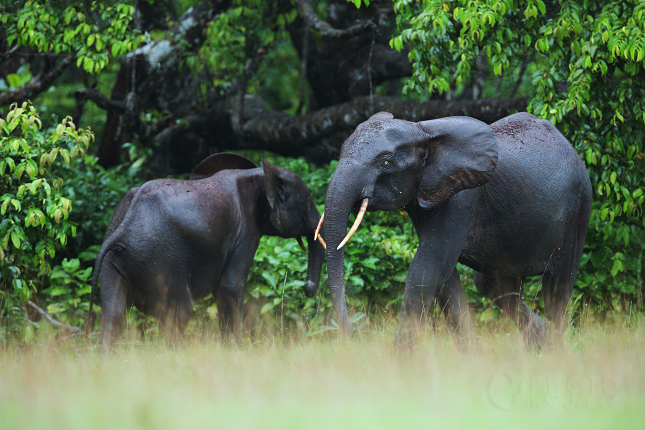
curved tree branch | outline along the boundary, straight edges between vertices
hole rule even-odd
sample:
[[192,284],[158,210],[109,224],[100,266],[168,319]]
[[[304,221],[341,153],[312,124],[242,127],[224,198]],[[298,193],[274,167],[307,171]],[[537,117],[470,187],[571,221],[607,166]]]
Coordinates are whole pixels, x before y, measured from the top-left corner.
[[75,91],[74,95],[78,102],[89,100],[93,101],[98,107],[104,110],[117,112],[118,113],[125,113],[127,109],[125,103],[118,101],[109,99],[99,91],[93,88],[83,88]]
[[[474,101],[443,101],[411,102],[392,97],[374,96],[371,110],[369,96],[358,97],[352,101],[299,116],[292,116],[282,112],[267,109],[263,100],[253,95],[247,95],[241,108],[235,105],[240,103],[239,96],[235,95],[227,99],[210,112],[189,115],[154,135],[152,140],[160,150],[156,152],[151,167],[159,176],[189,172],[193,166],[210,153],[243,149],[268,150],[284,156],[294,157],[303,156],[314,163],[325,163],[337,158],[342,144],[358,124],[368,119],[376,111],[390,111],[396,118],[414,121],[433,119],[449,116],[469,116],[490,123],[509,115],[514,111],[522,111],[526,109],[527,98],[509,99],[481,99]],[[236,115],[240,125],[234,125]]]
[[342,30],[333,28],[329,23],[319,18],[309,0],[295,0],[302,10],[303,16],[309,26],[319,31],[324,37],[341,38],[345,38],[353,36],[360,33],[369,28],[373,27],[375,25],[370,21],[363,21],[348,28]]
[[36,311],[41,317],[54,326],[58,328],[72,333],[76,333],[83,334],[83,332],[80,328],[62,323],[54,319],[46,312],[41,308],[35,304],[31,301],[27,301],[26,304]]
[[526,108],[527,98],[511,99],[485,99],[465,101],[452,101],[436,100],[424,102],[411,102],[392,97],[374,96],[373,101],[374,110],[370,110],[370,96],[363,96],[346,103],[322,109],[300,117],[273,111],[267,111],[249,120],[243,125],[244,140],[272,144],[300,146],[313,144],[316,140],[340,131],[354,128],[376,112],[385,111],[392,113],[396,118],[414,121],[433,119],[449,116],[469,116],[490,123],[509,115],[513,110],[522,111]]
[[70,57],[68,56],[51,69],[45,71],[45,70],[29,83],[14,91],[4,93],[0,93],[0,105],[7,105],[16,102],[21,102],[34,97],[46,90],[57,77],[61,75],[65,68],[74,62],[74,57]]

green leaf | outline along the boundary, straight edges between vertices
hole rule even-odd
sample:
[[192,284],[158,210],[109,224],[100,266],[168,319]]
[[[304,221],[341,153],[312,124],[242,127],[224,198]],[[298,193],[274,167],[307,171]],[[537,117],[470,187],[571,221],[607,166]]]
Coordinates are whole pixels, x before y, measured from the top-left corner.
[[277,288],[276,287],[276,281],[274,276],[272,273],[264,272],[263,271],[262,276],[273,289]]
[[542,15],[545,15],[546,13],[546,8],[545,3],[541,0],[537,0],[537,4],[538,8]]
[[265,303],[262,307],[260,313],[263,315],[270,311],[274,308],[274,304],[271,302],[267,302],[269,303]]
[[624,268],[623,263],[621,260],[617,259],[615,259],[611,271],[612,277],[616,277],[619,271],[622,271]]
[[20,236],[16,230],[15,230],[11,232],[11,239],[12,243],[16,249],[20,249],[20,243],[21,245]]
[[20,76],[14,73],[11,73],[6,76],[7,81],[10,86],[11,87],[15,89],[20,88],[21,85],[21,81]]

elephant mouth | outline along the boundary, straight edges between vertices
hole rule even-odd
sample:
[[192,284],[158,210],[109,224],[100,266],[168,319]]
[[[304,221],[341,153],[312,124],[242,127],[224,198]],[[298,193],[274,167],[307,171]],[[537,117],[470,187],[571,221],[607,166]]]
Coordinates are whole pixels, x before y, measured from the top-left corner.
[[[364,198],[362,201],[355,220],[350,230],[345,237],[338,246],[336,250],[340,250],[351,238],[355,233],[359,227],[361,223],[368,206],[369,198]],[[320,235],[320,230],[324,221],[324,211],[314,234],[314,240],[318,239],[321,243],[326,250],[326,245],[324,241]]]

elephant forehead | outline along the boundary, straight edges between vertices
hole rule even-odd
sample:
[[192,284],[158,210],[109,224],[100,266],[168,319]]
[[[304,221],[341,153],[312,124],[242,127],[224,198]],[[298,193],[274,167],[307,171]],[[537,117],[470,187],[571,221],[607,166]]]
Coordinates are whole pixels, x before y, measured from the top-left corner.
[[380,151],[389,150],[393,152],[399,145],[416,141],[421,137],[421,133],[416,124],[400,120],[387,120],[377,119],[367,121],[359,125],[354,132],[347,140],[343,146],[342,150],[341,157],[359,157],[367,153],[371,154],[375,151]]

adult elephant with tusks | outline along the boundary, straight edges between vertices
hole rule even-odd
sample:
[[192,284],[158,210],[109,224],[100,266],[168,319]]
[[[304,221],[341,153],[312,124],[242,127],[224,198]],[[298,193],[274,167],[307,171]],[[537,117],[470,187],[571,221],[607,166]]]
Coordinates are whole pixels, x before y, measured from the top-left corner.
[[[415,123],[396,119],[389,113],[378,113],[359,126],[343,145],[339,162],[329,185],[323,216],[316,232],[321,230],[327,245],[328,280],[335,312],[345,332],[353,332],[344,295],[344,245],[358,228],[365,211],[405,209],[412,221],[419,239],[419,247],[409,268],[395,342],[399,346],[414,346],[423,311],[437,300],[458,339],[469,338],[472,327],[462,286],[455,265],[459,262],[475,269],[475,286],[515,321],[527,342],[540,347],[547,338],[559,342],[565,321],[565,313],[580,261],[590,213],[591,185],[585,166],[566,138],[549,122],[527,113],[515,114],[489,125],[469,117],[452,117]],[[546,323],[526,306],[521,296],[524,277],[541,274]],[[358,211],[355,223],[347,234],[348,216]]]
[[301,247],[307,251],[300,237],[307,236],[309,253],[307,280],[304,288],[307,296],[312,297],[317,291],[324,254],[323,245],[313,239],[319,213],[305,184],[295,173],[262,160],[262,167],[258,168],[249,160],[236,154],[216,154],[207,158],[194,169],[189,180],[164,179],[151,181],[130,190],[116,208],[96,261],[92,289],[93,293],[100,274],[101,280],[102,334],[104,351],[115,341],[123,329],[127,306],[133,305],[146,314],[158,317],[163,332],[171,337],[183,333],[193,309],[193,301],[212,293],[216,300],[221,331],[224,338],[238,340],[241,335],[244,293],[246,282],[261,235],[271,235],[297,239]]

